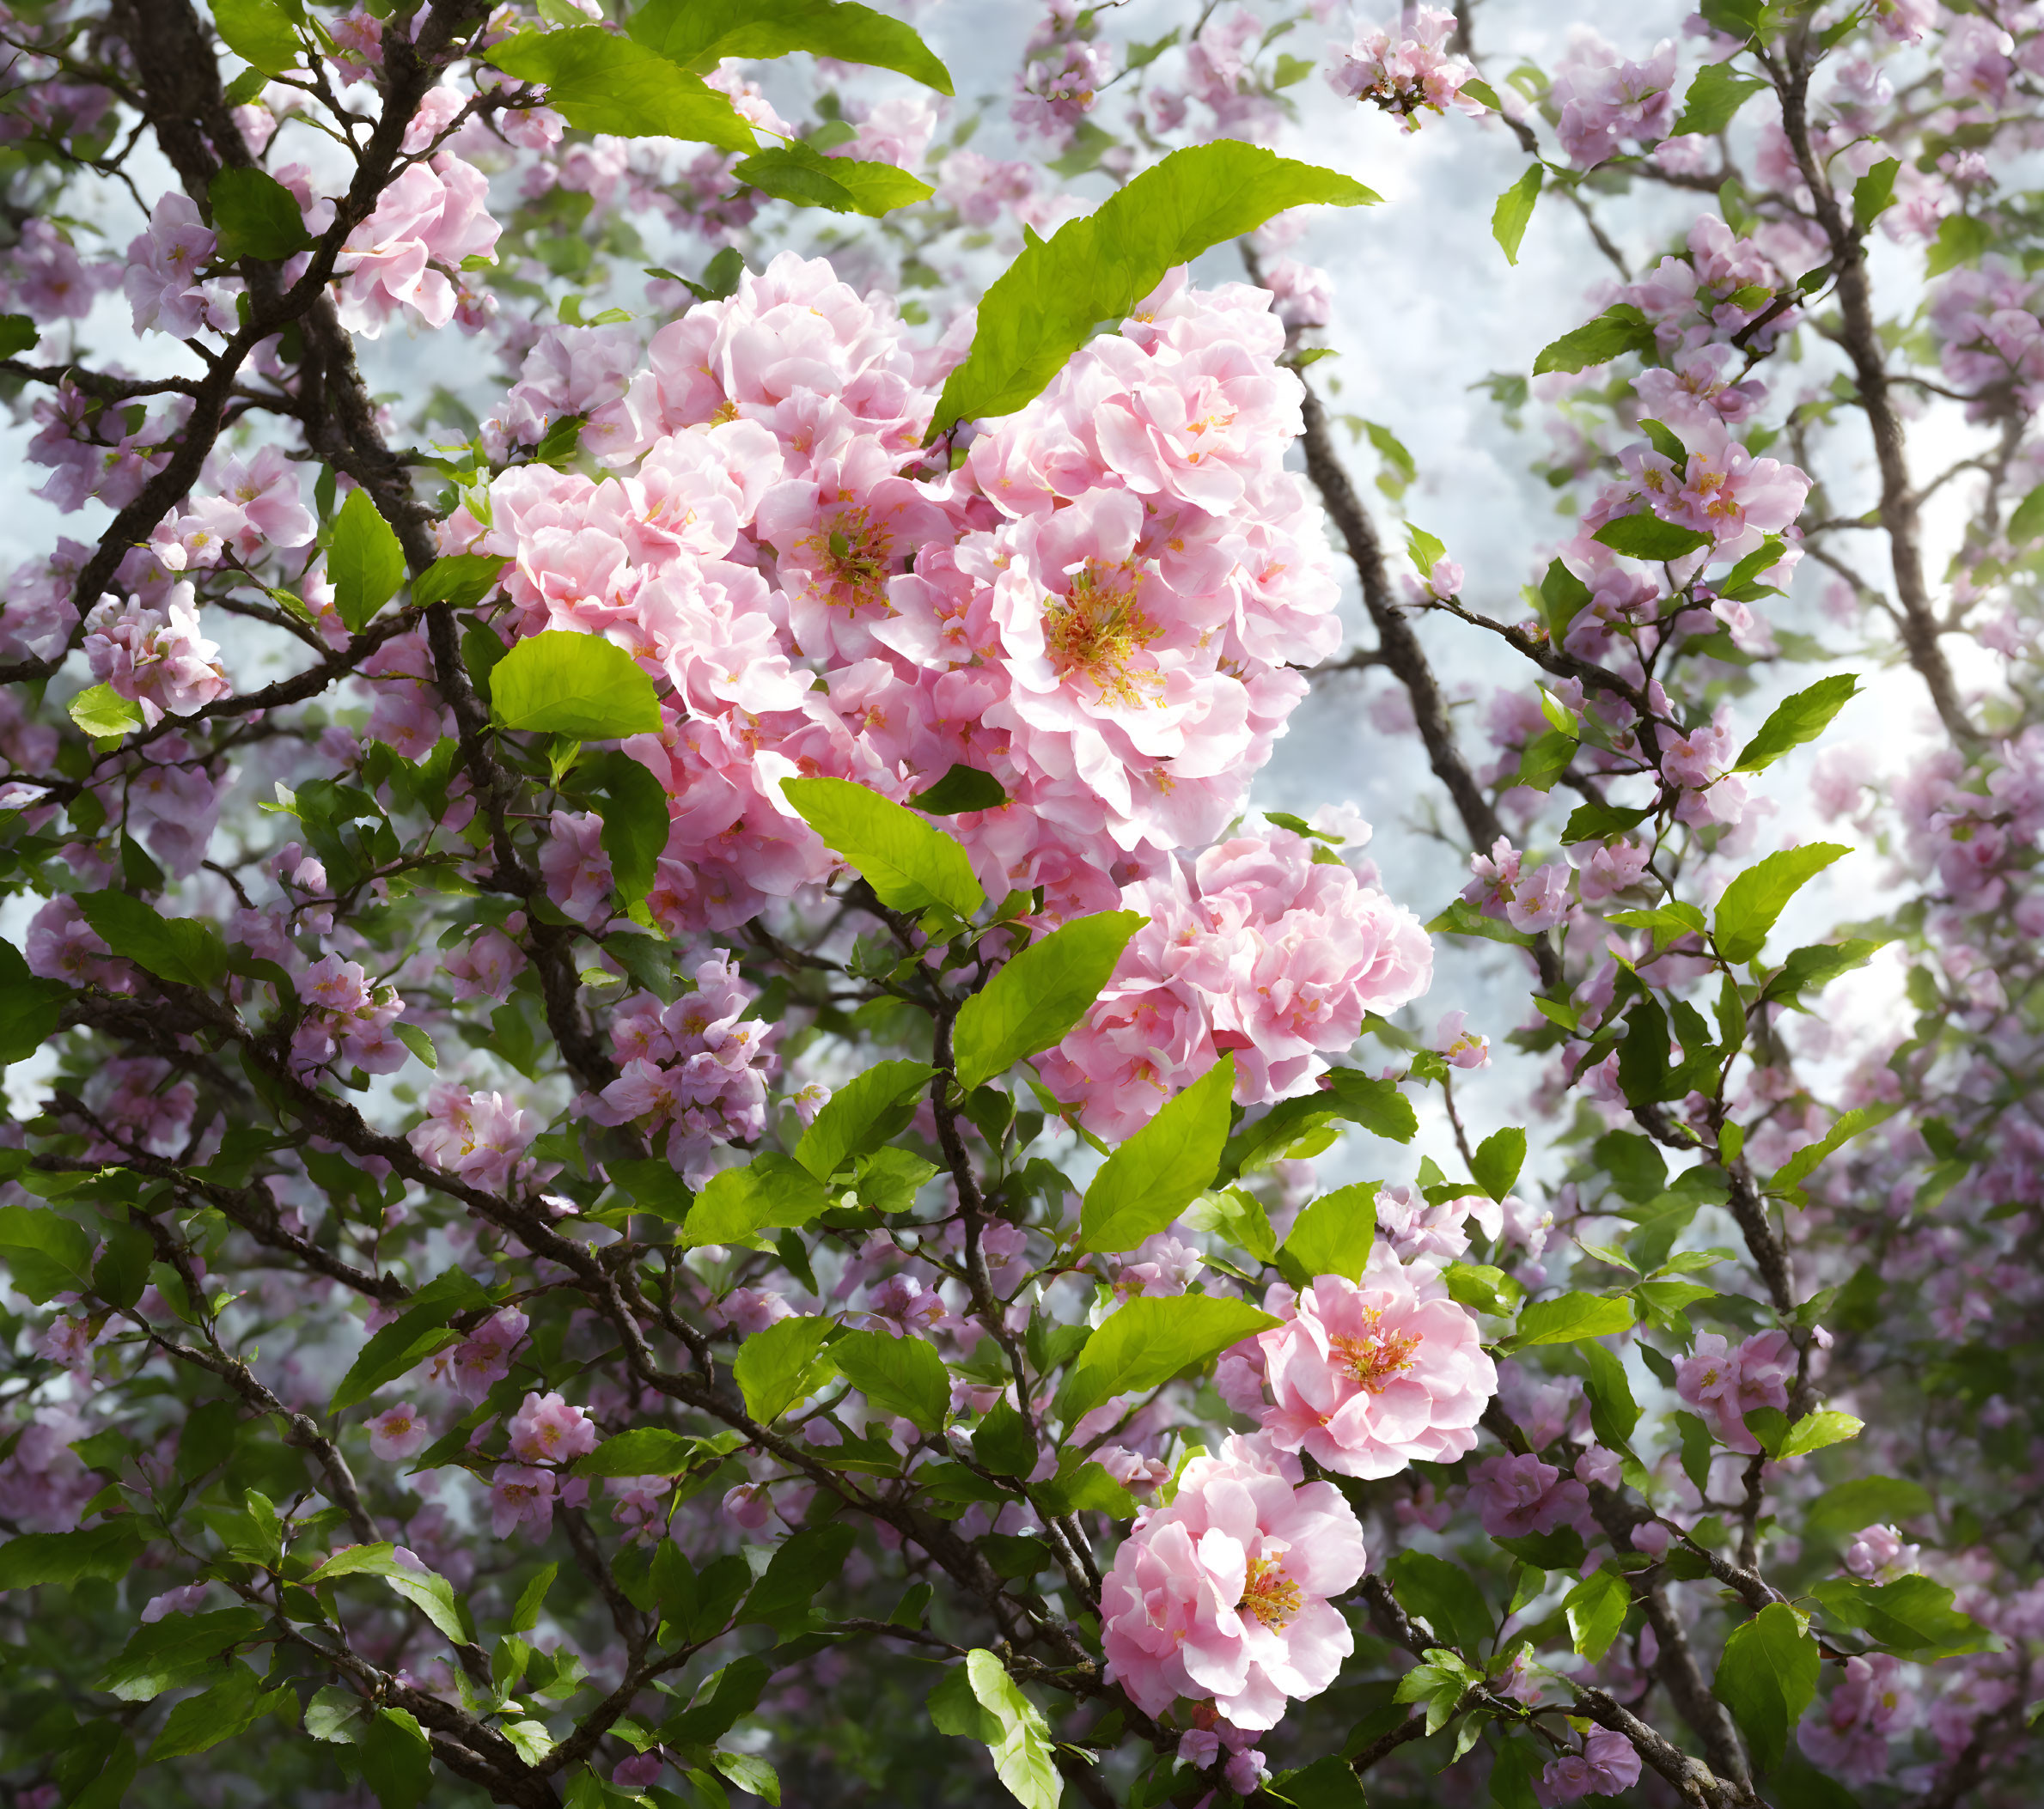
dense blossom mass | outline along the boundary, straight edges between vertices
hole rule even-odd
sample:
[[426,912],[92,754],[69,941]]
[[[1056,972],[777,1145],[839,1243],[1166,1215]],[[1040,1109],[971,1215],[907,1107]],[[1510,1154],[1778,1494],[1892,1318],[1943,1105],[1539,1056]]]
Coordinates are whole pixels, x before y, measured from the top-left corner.
[[1377,1800],[2020,1809],[2044,1637],[2038,1518],[2044,943],[2044,253],[2034,193],[2044,7],[1949,0],[1641,8],[1614,40],[1549,9],[1427,5],[1044,6],[1006,70],[973,9],[808,1],[43,1],[0,12],[0,367],[32,489],[0,594],[0,1797],[25,1809],[242,1800],[335,1809],[721,1803],[1327,1804]]

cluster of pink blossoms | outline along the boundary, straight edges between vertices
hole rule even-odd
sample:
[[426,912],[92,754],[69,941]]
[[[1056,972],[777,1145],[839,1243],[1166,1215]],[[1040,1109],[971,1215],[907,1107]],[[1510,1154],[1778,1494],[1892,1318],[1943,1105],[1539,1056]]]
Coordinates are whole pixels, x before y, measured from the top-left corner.
[[305,1010],[292,1034],[291,1060],[302,1074],[338,1061],[371,1075],[394,1073],[410,1059],[410,1052],[392,1027],[406,1008],[393,988],[372,987],[362,966],[331,953],[305,970],[296,985]]
[[774,1070],[771,1046],[775,1027],[749,1015],[758,995],[741,979],[735,961],[717,954],[696,967],[693,990],[665,1008],[650,996],[636,999],[612,1019],[613,1045],[624,1072],[597,1095],[580,1100],[578,1112],[599,1124],[643,1124],[692,1185],[700,1185],[717,1165],[714,1158],[729,1142],[755,1139],[764,1131],[768,1082]]
[[1677,1392],[1681,1398],[1710,1423],[1718,1440],[1729,1448],[1752,1454],[1761,1448],[1744,1424],[1745,1413],[1758,1407],[1787,1408],[1789,1384],[1796,1374],[1797,1352],[1788,1332],[1778,1330],[1757,1333],[1734,1348],[1718,1333],[1699,1335],[1693,1351],[1677,1368]]
[[458,1084],[438,1081],[427,1089],[425,1120],[409,1133],[408,1140],[415,1154],[479,1188],[502,1194],[522,1190],[540,1177],[540,1166],[524,1154],[543,1126],[535,1113],[514,1106],[499,1092],[478,1094]]
[[1197,1456],[1186,1465],[1170,1505],[1139,1514],[1102,1585],[1101,1615],[1107,1674],[1145,1714],[1159,1715],[1181,1696],[1209,1702],[1236,1729],[1266,1730],[1281,1720],[1287,1700],[1315,1696],[1331,1684],[1354,1645],[1350,1628],[1332,1599],[1354,1586],[1366,1565],[1359,1521],[1334,1484],[1321,1480],[1299,1487],[1300,1466],[1262,1438],[1229,1437],[1217,1456]]
[[1422,109],[1439,113],[1452,107],[1468,116],[1480,118],[1489,110],[1480,100],[1462,91],[1478,75],[1473,64],[1445,48],[1457,25],[1454,14],[1444,8],[1421,5],[1395,28],[1361,28],[1350,47],[1331,46],[1327,81],[1339,95],[1372,103],[1400,119],[1406,131],[1418,130]]
[[1120,903],[1149,919],[1127,946],[1107,986],[1080,1025],[1039,1064],[1046,1086],[1076,1107],[1088,1130],[1114,1139],[1133,1134],[1162,1101],[1209,1069],[1224,1051],[1236,1052],[1236,1099],[1246,1105],[1298,1094],[1360,1035],[1365,1014],[1391,1012],[1425,992],[1431,979],[1432,947],[1417,917],[1338,862],[1315,859],[1314,843],[1283,829],[1210,847],[1190,863],[1175,861],[1123,891]]
[[1319,1276],[1302,1293],[1277,1282],[1266,1295],[1265,1308],[1283,1322],[1234,1347],[1222,1357],[1216,1384],[1232,1407],[1257,1416],[1275,1449],[1304,1453],[1326,1469],[1364,1479],[1393,1476],[1413,1461],[1452,1462],[1474,1448],[1477,1424],[1498,1385],[1496,1367],[1481,1346],[1480,1328],[1469,1311],[1449,1297],[1436,1265],[1425,1260],[1406,1264],[1380,1242],[1358,1283],[1335,1274]]

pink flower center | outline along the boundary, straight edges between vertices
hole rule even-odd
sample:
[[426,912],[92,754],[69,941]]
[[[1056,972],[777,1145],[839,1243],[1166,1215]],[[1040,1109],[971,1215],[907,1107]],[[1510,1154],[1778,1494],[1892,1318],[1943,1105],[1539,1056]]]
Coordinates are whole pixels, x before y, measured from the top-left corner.
[[1237,1605],[1239,1611],[1252,1614],[1266,1628],[1280,1630],[1300,1611],[1304,1599],[1300,1586],[1289,1578],[1274,1558],[1253,1557],[1248,1560],[1243,1595]]
[[801,545],[819,560],[832,603],[844,606],[854,616],[863,607],[878,606],[892,613],[883,592],[887,577],[885,533],[869,522],[864,508],[853,506],[840,509],[829,528],[808,538]]
[[1074,578],[1069,598],[1046,597],[1044,630],[1046,649],[1063,676],[1081,673],[1091,680],[1105,703],[1132,708],[1151,701],[1142,693],[1161,690],[1162,679],[1155,671],[1132,669],[1143,650],[1162,630],[1141,612],[1136,601],[1137,572],[1128,564],[1109,571],[1090,560]]
[[1412,1354],[1421,1341],[1418,1334],[1385,1332],[1376,1328],[1381,1314],[1374,1310],[1365,1310],[1371,1328],[1359,1336],[1331,1334],[1329,1342],[1338,1353],[1342,1365],[1358,1385],[1372,1395],[1380,1394],[1391,1379],[1412,1367]]

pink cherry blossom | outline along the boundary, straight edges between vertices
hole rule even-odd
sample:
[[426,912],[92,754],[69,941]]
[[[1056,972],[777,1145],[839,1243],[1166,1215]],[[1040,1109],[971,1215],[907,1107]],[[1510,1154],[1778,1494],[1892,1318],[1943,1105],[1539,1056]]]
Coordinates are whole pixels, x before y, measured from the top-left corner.
[[1217,1456],[1197,1457],[1186,1465],[1172,1503],[1138,1518],[1102,1587],[1101,1615],[1107,1674],[1149,1715],[1161,1714],[1179,1696],[1209,1700],[1237,1727],[1254,1730],[1276,1726],[1288,1699],[1311,1698],[1329,1686],[1354,1644],[1346,1623],[1330,1599],[1352,1587],[1364,1567],[1360,1526],[1338,1489],[1325,1481],[1297,1487],[1260,1440],[1229,1438]]
[[511,1453],[528,1464],[550,1463],[564,1464],[595,1450],[598,1429],[580,1409],[567,1403],[559,1393],[551,1392],[543,1397],[529,1392],[507,1425]]
[[1582,1751],[1551,1761],[1534,1782],[1535,1794],[1542,1809],[1590,1795],[1614,1796],[1631,1788],[1638,1781],[1642,1764],[1637,1751],[1622,1733],[1602,1727],[1592,1727],[1583,1737]]
[[1389,1477],[1415,1460],[1449,1462],[1474,1447],[1477,1423],[1498,1386],[1495,1365],[1480,1347],[1479,1329],[1471,1313],[1449,1297],[1437,1271],[1425,1264],[1407,1267],[1382,1247],[1375,1252],[1359,1284],[1339,1276],[1321,1276],[1296,1297],[1283,1283],[1272,1288],[1265,1306],[1284,1322],[1248,1340],[1260,1355],[1272,1403],[1260,1410],[1265,1434],[1281,1452],[1307,1453],[1327,1469],[1358,1477]]
[[1476,77],[1475,67],[1466,59],[1444,49],[1455,27],[1455,15],[1446,8],[1421,5],[1409,11],[1395,31],[1378,27],[1360,29],[1348,50],[1333,49],[1327,80],[1337,94],[1374,104],[1400,118],[1406,131],[1418,130],[1422,109],[1439,113],[1451,107],[1470,117],[1481,118],[1489,108],[1461,90]]
[[452,1172],[473,1186],[496,1192],[508,1192],[544,1178],[538,1165],[523,1154],[543,1125],[534,1113],[512,1106],[500,1092],[478,1094],[455,1083],[436,1082],[427,1090],[427,1119],[407,1135],[412,1148],[422,1159]]
[[1564,1525],[1589,1526],[1587,1488],[1583,1482],[1562,1477],[1560,1471],[1529,1453],[1492,1458],[1471,1471],[1471,1483],[1485,1532],[1495,1538],[1509,1538],[1547,1533]]
[[416,1455],[432,1437],[429,1424],[410,1403],[403,1403],[392,1406],[367,1422],[372,1453],[384,1461],[400,1461]]
[[1796,1354],[1787,1331],[1772,1331],[1754,1335],[1735,1349],[1718,1333],[1701,1333],[1690,1356],[1677,1367],[1677,1391],[1681,1398],[1710,1423],[1719,1440],[1731,1449],[1754,1454],[1761,1448],[1744,1424],[1744,1414],[1760,1406],[1786,1409],[1789,1383],[1796,1373]]
[[557,1481],[552,1471],[501,1463],[493,1471],[490,1489],[491,1535],[500,1540],[508,1538],[522,1525],[535,1541],[546,1538],[551,1528]]
[[189,338],[210,322],[211,298],[195,273],[214,256],[216,236],[203,222],[195,203],[178,189],[170,188],[158,199],[151,214],[149,229],[130,243],[123,282],[137,333],[154,329],[180,338]]

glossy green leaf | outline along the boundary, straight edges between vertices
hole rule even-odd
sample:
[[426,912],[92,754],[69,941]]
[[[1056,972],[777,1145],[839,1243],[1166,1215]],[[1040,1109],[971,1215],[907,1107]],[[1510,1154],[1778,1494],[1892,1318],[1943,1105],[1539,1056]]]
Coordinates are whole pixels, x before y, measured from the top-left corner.
[[1063,1794],[1048,1724],[991,1652],[979,1648],[968,1654],[964,1663],[948,1672],[930,1695],[928,1705],[931,1721],[941,1733],[978,1740],[988,1745],[999,1780],[1026,1809],[1057,1809]]
[[1766,1773],[1782,1763],[1791,1732],[1815,1694],[1822,1662],[1815,1640],[1805,1630],[1794,1609],[1779,1602],[1770,1605],[1752,1620],[1734,1629],[1727,1640],[1713,1684],[1713,1692],[1730,1710],[1748,1743],[1757,1769]]
[[1351,207],[1379,198],[1351,179],[1230,138],[1177,150],[1136,176],[1087,217],[1066,223],[1046,242],[1032,234],[1022,254],[981,298],[972,350],[946,381],[928,436],[934,441],[959,421],[1012,414],[1039,394],[1101,323],[1118,323],[1157,286],[1171,269],[1297,205],[1320,203]]
[[284,185],[263,171],[250,167],[232,167],[221,169],[211,180],[209,197],[220,260],[232,265],[247,257],[272,262],[286,259],[314,244],[296,199]]
[[458,610],[473,607],[497,588],[509,562],[497,555],[450,554],[437,558],[412,582],[412,601],[422,607],[442,603]]
[[1616,517],[1598,528],[1593,537],[1597,542],[1628,557],[1662,561],[1675,559],[1716,544],[1711,534],[1669,522],[1648,512]]
[[1488,1647],[1496,1627],[1492,1615],[1475,1580],[1461,1566],[1442,1557],[1408,1549],[1396,1554],[1385,1573],[1400,1605],[1411,1614],[1424,1617],[1442,1643],[1461,1648],[1463,1654],[1480,1661]]
[[1873,164],[1855,183],[1852,198],[1855,228],[1863,234],[1895,200],[1895,183],[1901,165],[1898,158],[1887,157]]
[[210,923],[196,919],[167,919],[143,901],[115,890],[75,894],[80,913],[112,953],[130,960],[162,980],[204,990],[217,986],[227,973],[226,949],[217,930]]
[[148,1231],[140,1224],[131,1222],[113,1226],[107,1230],[101,1252],[92,1267],[92,1289],[101,1300],[116,1307],[127,1308],[135,1306],[147,1285],[149,1265],[154,1259],[155,1245]]
[[92,1287],[94,1240],[82,1227],[56,1211],[14,1204],[0,1207],[0,1264],[13,1288],[39,1306],[61,1292],[89,1292]]
[[746,1166],[721,1171],[711,1178],[697,1197],[682,1227],[679,1241],[689,1247],[741,1242],[765,1229],[799,1226],[808,1221],[830,1205],[830,1197],[824,1186],[793,1159],[775,1152],[765,1152]]
[[1630,1587],[1623,1574],[1607,1565],[1577,1581],[1562,1603],[1576,1653],[1595,1662],[1602,1660],[1622,1627],[1632,1600]]
[[1856,674],[1833,674],[1787,698],[1772,711],[1757,735],[1742,750],[1735,771],[1759,771],[1796,746],[1816,740],[1847,701],[1858,693],[1858,681]]
[[256,1608],[239,1606],[199,1615],[170,1615],[154,1623],[137,1627],[122,1651],[93,1687],[129,1702],[149,1701],[168,1690],[191,1686],[223,1670],[222,1655],[235,1646],[253,1639],[266,1624],[266,1617]]
[[583,759],[576,769],[576,778],[597,791],[595,807],[602,823],[601,844],[610,859],[613,888],[627,911],[644,901],[656,879],[658,861],[665,852],[672,830],[668,795],[660,780],[644,764],[621,750],[613,750]]
[[148,1751],[148,1763],[198,1754],[247,1730],[264,1709],[261,1679],[247,1666],[237,1662],[229,1667],[223,1678],[200,1695],[177,1702]]
[[101,683],[82,691],[71,700],[67,712],[71,721],[84,733],[95,738],[122,736],[144,725],[144,719],[139,704],[117,692],[110,684]]
[[1853,1108],[1840,1115],[1821,1138],[1795,1152],[1785,1164],[1770,1177],[1766,1185],[1768,1191],[1788,1192],[1797,1189],[1827,1157],[1856,1136],[1892,1117],[1899,1108],[1895,1103],[1886,1103],[1874,1106]]
[[882,904],[899,911],[918,912],[940,905],[961,917],[971,917],[986,901],[962,845],[912,811],[859,784],[833,777],[784,778],[781,789],[793,807],[828,845],[863,876]]
[[835,1091],[800,1139],[794,1152],[795,1160],[819,1181],[827,1181],[857,1157],[871,1153],[903,1130],[913,1117],[917,1098],[937,1070],[926,1063],[906,1059],[877,1063]]
[[1573,1291],[1553,1300],[1535,1302],[1522,1308],[1515,1331],[1514,1343],[1520,1348],[1551,1343],[1571,1343],[1625,1331],[1635,1322],[1632,1303],[1622,1296],[1607,1297]]
[[1237,1299],[1190,1294],[1178,1296],[1141,1296],[1128,1300],[1095,1331],[1069,1374],[1059,1405],[1068,1425],[1115,1395],[1144,1392],[1213,1358],[1230,1345],[1280,1322]]
[[406,576],[406,561],[399,538],[377,509],[366,490],[351,490],[336,518],[328,551],[327,570],[333,582],[335,608],[350,630],[359,632],[395,594]]
[[69,1585],[88,1577],[115,1582],[127,1576],[144,1542],[144,1534],[131,1520],[123,1516],[73,1532],[18,1534],[0,1544],[0,1593],[46,1585]]
[[631,36],[686,68],[705,74],[715,70],[722,58],[767,59],[798,52],[899,72],[948,96],[955,93],[949,73],[911,27],[879,11],[841,0],[651,0],[633,15],[626,26]]
[[869,1330],[849,1331],[830,1347],[830,1361],[880,1413],[910,1419],[923,1433],[934,1435],[941,1431],[950,1401],[950,1377],[935,1347],[922,1338]]
[[1650,350],[1656,345],[1654,329],[1638,308],[1626,302],[1610,307],[1597,319],[1553,342],[1537,356],[1533,369],[1535,376],[1553,371],[1574,373],[1606,362],[1627,352]]
[[1054,1046],[1081,1021],[1107,984],[1129,940],[1148,920],[1135,911],[1111,911],[1075,919],[1022,950],[961,1008],[954,1029],[953,1047],[960,1085],[969,1090],[1007,1071],[1016,1063]]
[[624,137],[660,137],[710,143],[727,151],[750,152],[758,149],[758,139],[728,97],[648,45],[594,24],[517,34],[488,50],[485,59],[511,76],[546,88],[548,103],[579,129]]
[[834,1326],[831,1320],[819,1317],[789,1317],[744,1338],[730,1367],[743,1393],[748,1415],[762,1424],[770,1424],[814,1388],[819,1374],[818,1360]]
[[1852,1478],[1826,1491],[1811,1503],[1803,1519],[1803,1535],[1811,1540],[1840,1542],[1871,1525],[1901,1523],[1931,1512],[1934,1504],[1926,1489],[1913,1480],[1879,1476]]
[[381,1707],[363,1722],[354,1755],[363,1777],[382,1809],[414,1809],[426,1800],[433,1788],[430,1739],[412,1714],[400,1708]]
[[1521,1128],[1507,1127],[1484,1139],[1470,1159],[1473,1177],[1493,1201],[1502,1202],[1510,1192],[1523,1166],[1527,1148],[1526,1132]]
[[1672,129],[1676,137],[1694,134],[1713,136],[1724,131],[1747,100],[1768,85],[1764,79],[1740,75],[1730,63],[1706,63],[1692,80],[1685,97],[1682,111]]
[[1519,180],[1500,196],[1493,210],[1492,226],[1493,237],[1504,253],[1509,265],[1516,267],[1518,253],[1541,190],[1544,167],[1536,161],[1528,167]]
[[939,780],[908,800],[912,807],[930,814],[946,815],[997,809],[1007,803],[1007,795],[999,781],[983,770],[955,763]]
[[351,1574],[377,1577],[394,1593],[414,1606],[451,1642],[460,1646],[470,1641],[452,1585],[445,1577],[397,1556],[395,1546],[387,1541],[351,1546],[329,1558],[304,1580],[308,1589]]
[[799,139],[765,149],[741,161],[731,172],[735,179],[776,198],[834,212],[876,217],[927,198],[934,192],[930,185],[893,164],[827,157]]
[[297,63],[301,46],[290,17],[276,0],[211,0],[211,9],[215,28],[226,46],[265,76],[275,77]]
[[1040,1453],[1025,1416],[1003,1399],[998,1399],[973,1434],[973,1455],[980,1465],[999,1475],[1025,1478],[1035,1466]]
[[1301,1211],[1277,1257],[1278,1264],[1297,1287],[1304,1287],[1320,1275],[1332,1275],[1358,1282],[1370,1258],[1376,1227],[1378,1182],[1365,1182],[1343,1186],[1311,1203]]
[[1736,875],[1718,901],[1715,913],[1715,940],[1719,952],[1728,961],[1748,961],[1757,956],[1788,901],[1811,877],[1852,851],[1845,845],[1818,843],[1779,851],[1766,857]]
[[821,1528],[806,1529],[794,1533],[778,1548],[767,1568],[747,1597],[739,1617],[743,1623],[765,1623],[786,1637],[810,1623],[813,1597],[837,1580],[855,1539],[854,1527],[842,1520]]
[[573,1474],[581,1477],[604,1477],[646,1476],[668,1477],[680,1474],[697,1460],[705,1449],[699,1440],[662,1428],[639,1426],[607,1438],[575,1463]]
[[1162,1106],[1153,1118],[1107,1159],[1087,1190],[1081,1215],[1081,1250],[1115,1253],[1132,1250],[1151,1234],[1164,1230],[1213,1182],[1228,1136],[1234,1075],[1233,1054],[1224,1054],[1209,1072]]
[[1928,1577],[1913,1574],[1880,1586],[1841,1577],[1817,1583],[1811,1589],[1831,1618],[1898,1654],[1926,1663],[1939,1658],[1998,1649],[1999,1643],[1995,1635],[1953,1606],[1953,1590]]
[[625,649],[597,636],[563,630],[550,630],[521,639],[496,663],[490,678],[492,720],[502,728],[569,736],[583,740],[612,740],[661,730],[662,715],[653,681]]

